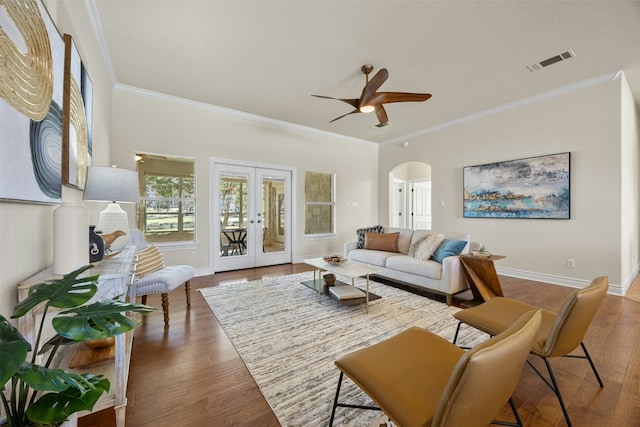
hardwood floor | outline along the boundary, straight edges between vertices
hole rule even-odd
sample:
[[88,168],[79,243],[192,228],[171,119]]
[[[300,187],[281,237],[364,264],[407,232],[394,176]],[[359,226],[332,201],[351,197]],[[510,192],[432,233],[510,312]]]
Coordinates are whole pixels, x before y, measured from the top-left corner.
[[[197,289],[224,283],[255,280],[309,270],[309,266],[302,264],[285,265],[221,273],[192,280],[192,306],[186,310],[184,293],[177,289],[170,296],[170,328],[164,329],[162,311],[152,313],[136,331],[133,349],[128,388],[127,425],[136,427],[183,426],[276,426],[280,425],[228,338]],[[640,427],[640,279],[636,279],[627,297],[606,296],[584,341],[606,386],[600,389],[586,361],[562,358],[552,359],[552,363],[574,426],[578,427],[605,426]],[[525,426],[538,427],[565,426],[564,420],[556,398],[529,367],[525,367],[514,397]],[[500,276],[505,295],[556,312],[571,289],[538,282]],[[80,419],[80,427],[115,427],[113,410],[109,409]],[[148,300],[149,305],[160,307],[160,295],[151,295]],[[499,419],[509,419],[510,412],[506,408]],[[470,293],[461,295],[462,299],[471,297]],[[530,357],[538,366],[537,358]]]

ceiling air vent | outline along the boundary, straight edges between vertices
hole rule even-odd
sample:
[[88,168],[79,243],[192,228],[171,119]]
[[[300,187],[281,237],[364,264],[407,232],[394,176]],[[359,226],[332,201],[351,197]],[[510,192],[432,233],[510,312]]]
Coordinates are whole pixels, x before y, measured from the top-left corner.
[[561,61],[569,59],[576,56],[572,49],[560,54],[544,60],[534,64],[527,66],[527,69],[532,72],[538,71],[553,64],[557,63]]

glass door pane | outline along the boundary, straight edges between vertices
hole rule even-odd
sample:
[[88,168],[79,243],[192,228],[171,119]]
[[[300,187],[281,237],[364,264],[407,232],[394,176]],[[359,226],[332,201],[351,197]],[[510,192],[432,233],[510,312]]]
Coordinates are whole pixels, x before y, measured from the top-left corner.
[[220,252],[220,257],[247,255],[247,229],[248,207],[248,188],[249,176],[240,174],[231,174],[225,173],[220,175],[219,186]]
[[238,164],[214,163],[212,171],[212,198],[211,233],[212,261],[216,272],[287,263],[291,262],[292,257],[291,253],[291,171],[275,169],[265,169]]
[[286,215],[285,182],[283,178],[264,176],[262,180],[262,253],[282,252],[286,250],[285,234],[287,221]]

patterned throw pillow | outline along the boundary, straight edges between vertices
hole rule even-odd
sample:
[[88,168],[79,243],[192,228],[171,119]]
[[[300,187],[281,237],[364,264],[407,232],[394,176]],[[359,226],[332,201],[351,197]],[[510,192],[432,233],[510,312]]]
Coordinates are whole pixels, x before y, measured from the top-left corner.
[[364,248],[365,241],[365,237],[364,233],[367,232],[383,233],[384,229],[382,225],[377,225],[373,226],[359,229],[356,230],[357,238],[357,248],[360,249]]
[[135,276],[138,279],[144,276],[160,269],[164,267],[164,264],[162,256],[160,252],[155,245],[151,245],[137,253],[136,269]]
[[408,255],[416,258],[422,260],[427,260],[434,254],[445,238],[445,234],[429,234],[413,243],[410,247]]

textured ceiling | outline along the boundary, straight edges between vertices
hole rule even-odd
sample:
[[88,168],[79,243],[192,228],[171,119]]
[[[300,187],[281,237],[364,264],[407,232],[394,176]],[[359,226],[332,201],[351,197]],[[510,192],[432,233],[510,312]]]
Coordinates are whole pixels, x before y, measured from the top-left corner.
[[[365,140],[383,142],[399,140],[429,128],[612,73],[623,69],[638,106],[640,102],[640,1],[301,1],[89,0],[94,17],[101,23],[98,36],[104,38],[116,77],[116,83]],[[378,129],[375,114],[354,114],[330,124],[330,120],[353,109],[342,102],[311,97],[312,93],[341,98],[359,98],[365,79],[359,68],[364,64],[388,68],[390,77],[380,90],[431,93],[434,97],[423,103],[387,104],[390,125]],[[577,56],[533,73],[527,66],[572,49]]]

